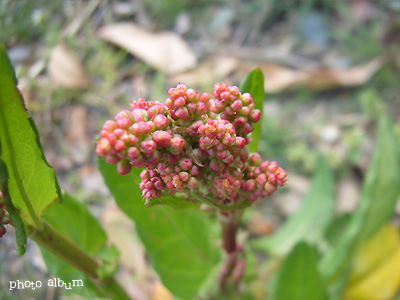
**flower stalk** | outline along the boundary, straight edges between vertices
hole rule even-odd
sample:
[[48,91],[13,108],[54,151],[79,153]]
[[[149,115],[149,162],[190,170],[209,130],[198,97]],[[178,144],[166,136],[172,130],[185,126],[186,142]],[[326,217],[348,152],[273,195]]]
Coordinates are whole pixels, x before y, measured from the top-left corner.
[[225,253],[226,259],[221,269],[219,277],[219,288],[221,292],[230,288],[236,288],[240,281],[243,275],[245,266],[246,263],[242,246],[238,245],[237,237],[239,221],[242,214],[243,210],[237,210],[235,211],[220,211],[220,217],[222,240],[223,248]]
[[43,228],[38,230],[34,230],[30,236],[31,239],[47,250],[76,268],[87,276],[94,284],[100,294],[112,299],[119,300],[133,300],[118,283],[113,276],[106,277],[104,278],[100,276],[100,270],[102,263],[87,253],[83,251],[72,242],[61,234],[44,220],[43,223]]

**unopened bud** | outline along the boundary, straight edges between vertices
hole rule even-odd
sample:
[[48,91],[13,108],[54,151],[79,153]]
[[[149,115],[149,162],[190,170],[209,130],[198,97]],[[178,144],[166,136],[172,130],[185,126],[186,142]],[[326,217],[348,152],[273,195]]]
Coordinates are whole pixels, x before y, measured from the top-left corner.
[[153,138],[159,147],[164,148],[168,147],[170,145],[171,141],[171,136],[165,131],[157,130],[159,131],[154,132],[153,134]]
[[122,160],[118,163],[117,167],[117,171],[118,169],[119,174],[124,175],[129,174],[131,172],[132,166],[129,162],[128,160]]

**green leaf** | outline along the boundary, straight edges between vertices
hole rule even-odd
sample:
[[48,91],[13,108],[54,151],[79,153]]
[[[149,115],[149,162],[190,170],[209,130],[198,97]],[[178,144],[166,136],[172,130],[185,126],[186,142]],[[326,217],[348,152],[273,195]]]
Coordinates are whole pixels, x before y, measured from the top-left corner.
[[[105,232],[98,220],[93,216],[84,204],[74,199],[69,195],[65,193],[63,202],[57,201],[50,205],[43,215],[43,219],[55,229],[79,248],[90,255],[95,256],[103,256],[107,253],[106,246],[107,237]],[[84,280],[84,286],[89,287],[92,285],[85,275],[64,261],[42,247],[40,247],[41,252],[49,272],[60,278],[65,282],[69,282],[80,279]],[[69,293],[77,293],[89,296],[94,294],[87,289],[79,287],[71,290],[65,290]],[[113,260],[108,263],[115,265],[118,258],[114,256],[114,251],[111,251]]]
[[169,195],[163,194],[161,198],[154,198],[147,202],[147,207],[162,206],[168,206],[174,209],[175,210],[198,209],[200,208],[201,203],[188,201],[177,195]]
[[278,272],[276,281],[272,295],[272,300],[326,300],[326,294],[322,279],[317,270],[317,259],[315,250],[306,243],[304,242],[299,242],[287,256],[284,261]]
[[253,125],[255,130],[252,133],[253,141],[249,144],[249,148],[250,152],[257,152],[258,148],[258,144],[261,134],[261,127],[263,112],[263,103],[265,94],[264,85],[264,77],[262,71],[258,68],[256,68],[251,71],[241,83],[239,89],[241,93],[249,93],[252,97],[257,109],[261,110],[261,118],[259,122]]
[[357,210],[352,217],[349,225],[335,246],[328,251],[323,257],[319,268],[327,281],[331,282],[340,276],[341,273],[347,271],[351,260],[355,251],[361,242],[365,240],[377,231],[393,214],[396,202],[400,192],[400,168],[397,145],[393,134],[392,125],[388,117],[382,117],[379,123],[379,127],[377,135],[377,140],[372,159],[362,187],[361,200]]
[[[254,242],[254,246],[260,249],[265,250],[274,254],[279,255],[289,252],[294,245],[301,240],[305,240],[309,242],[316,242],[320,241],[329,222],[332,217],[334,202],[334,183],[332,174],[326,161],[322,155],[318,159],[317,168],[312,180],[311,189],[305,197],[299,210],[291,217],[287,221],[279,231],[271,236],[262,238]],[[288,183],[290,185],[290,178]]]
[[393,126],[388,117],[384,117],[380,119],[377,144],[372,158],[372,162],[370,166],[364,182],[361,196],[363,202],[368,203],[368,208],[365,215],[365,223],[360,233],[362,240],[366,239],[370,237],[376,232],[390,219],[394,212],[397,200],[400,193],[400,164],[397,145],[393,132]]
[[[0,158],[0,191],[2,191],[3,199],[3,203],[5,204],[15,230],[16,248],[16,252],[18,256],[22,256],[26,250],[27,238],[23,222],[20,216],[11,201],[10,196],[8,192],[8,188],[7,184],[8,180],[8,172],[4,163]],[[0,155],[1,153],[1,143],[0,145]]]
[[346,229],[350,222],[352,216],[353,215],[349,213],[346,213],[339,215],[334,218],[326,229],[325,233],[325,237],[328,243],[332,246],[336,244],[341,237],[341,236]]
[[123,176],[119,175],[115,165],[108,164],[100,158],[98,164],[106,184],[110,190],[120,208],[135,222],[135,226],[155,269],[159,275],[164,285],[174,294],[184,299],[194,299],[202,283],[218,261],[219,253],[217,246],[213,244],[212,235],[212,225],[210,220],[199,212],[191,210],[175,211],[168,207],[158,207],[146,208],[141,198],[141,192],[138,185],[140,181],[139,170],[135,169],[129,174]]
[[25,107],[21,96],[16,86],[16,81],[14,71],[8,59],[4,46],[0,44],[0,140],[2,148],[1,158],[4,162],[7,168],[9,176],[8,183],[8,190],[14,206],[20,214],[25,224],[33,226],[37,228],[41,227],[40,217],[42,213],[48,206],[52,202],[61,195],[54,171],[45,159],[34,122]]

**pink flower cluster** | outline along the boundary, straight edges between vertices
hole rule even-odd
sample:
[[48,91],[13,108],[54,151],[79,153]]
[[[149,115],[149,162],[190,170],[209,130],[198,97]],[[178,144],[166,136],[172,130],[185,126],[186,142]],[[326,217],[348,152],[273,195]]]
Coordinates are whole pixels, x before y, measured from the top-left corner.
[[246,199],[253,201],[270,195],[280,186],[285,185],[287,173],[274,162],[262,161],[257,153],[250,155],[246,146],[250,141],[253,124],[260,120],[261,112],[256,108],[250,93],[241,94],[237,86],[229,86],[225,84],[214,84],[213,100],[208,93],[200,94],[182,84],[168,90],[169,98],[163,103],[147,101],[141,98],[130,103],[131,110],[123,110],[115,116],[115,120],[106,121],[102,129],[96,148],[97,154],[105,158],[108,163],[118,164],[118,172],[123,175],[129,173],[133,167],[142,168],[140,188],[146,200],[161,197],[163,191],[170,195],[178,192],[205,191],[221,203],[230,203]]
[[260,110],[256,109],[251,95],[248,93],[241,94],[237,86],[228,86],[226,83],[222,84],[218,83],[214,85],[214,89],[213,96],[216,98],[212,105],[211,110],[213,113],[220,114],[221,119],[227,120],[233,124],[236,130],[237,134],[246,138],[246,144],[249,143],[248,135],[254,130],[252,124],[259,122],[261,115]]
[[2,193],[0,190],[0,238],[6,233],[6,229],[4,225],[9,224],[10,222],[8,215],[5,209],[5,205],[2,200]]

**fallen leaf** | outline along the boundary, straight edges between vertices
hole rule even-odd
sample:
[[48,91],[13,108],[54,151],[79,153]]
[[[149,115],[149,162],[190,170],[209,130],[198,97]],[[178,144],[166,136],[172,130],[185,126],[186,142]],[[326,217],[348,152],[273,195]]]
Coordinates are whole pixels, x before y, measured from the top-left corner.
[[56,85],[61,87],[70,88],[83,88],[87,87],[91,83],[81,63],[75,54],[66,46],[62,42],[53,48],[51,52],[49,61],[48,66],[48,71],[51,81]]
[[287,88],[292,86],[297,83],[306,81],[308,77],[306,73],[300,70],[296,70],[287,68],[276,64],[268,63],[261,66],[260,67],[264,75],[264,83],[265,91],[271,93],[276,93],[281,91]]
[[197,86],[201,87],[209,85],[211,83],[225,79],[229,74],[236,70],[239,64],[239,59],[233,56],[219,55],[215,56],[212,56],[208,58],[196,68],[182,73],[177,74],[168,78],[169,85],[175,85],[179,82],[186,84],[190,86]]
[[185,71],[195,66],[197,60],[196,56],[185,41],[178,35],[172,32],[162,32],[156,33],[145,30],[132,23],[116,23],[107,25],[99,29],[97,34],[102,39],[106,40],[124,48],[132,54],[145,62],[152,67],[160,71],[170,74],[174,74]]
[[154,285],[153,290],[153,300],[173,300],[174,298],[172,294],[163,286],[161,282],[157,281]]
[[277,93],[292,87],[304,87],[311,90],[326,90],[338,87],[353,87],[361,85],[367,82],[376,72],[382,65],[384,61],[380,56],[366,63],[345,69],[332,69],[320,68],[313,70],[305,70],[293,69],[271,63],[260,65],[261,70],[263,71],[265,82],[265,91],[269,93]]
[[367,82],[378,69],[382,66],[383,62],[382,58],[378,57],[366,63],[346,69],[330,70],[324,70],[322,69],[314,71],[303,71],[309,76],[304,84],[307,87],[312,90],[324,90],[340,86],[343,87],[352,87],[361,85]]
[[369,240],[363,243],[357,252],[350,277],[350,283],[346,288],[343,295],[343,300],[392,300],[400,286],[400,241],[397,227],[393,225],[386,225]]

